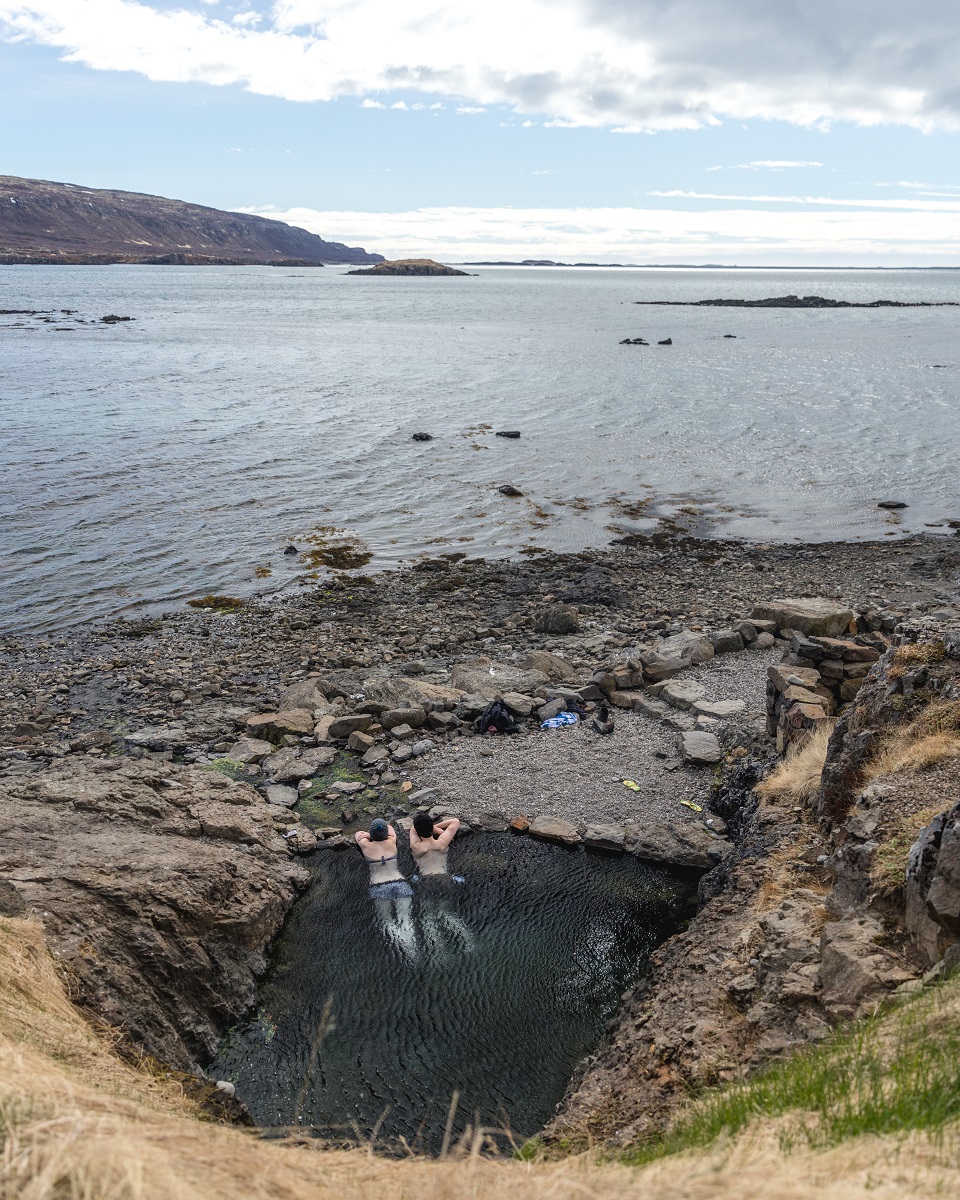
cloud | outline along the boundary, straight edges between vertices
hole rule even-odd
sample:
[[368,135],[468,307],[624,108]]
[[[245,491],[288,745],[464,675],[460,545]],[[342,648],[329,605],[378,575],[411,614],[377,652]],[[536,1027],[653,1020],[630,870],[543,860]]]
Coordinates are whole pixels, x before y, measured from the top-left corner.
[[571,261],[656,263],[661,262],[764,264],[960,265],[960,213],[950,208],[936,212],[866,210],[764,212],[746,208],[694,212],[663,208],[513,208],[439,207],[382,213],[343,211],[239,209],[283,220],[329,238],[367,246],[393,257],[428,256],[448,261],[515,259],[540,257]]
[[953,0],[925,0],[909,7],[898,0],[810,0],[785,5],[744,0],[486,0],[482,6],[471,0],[274,0],[256,25],[222,19],[200,0],[159,8],[145,0],[0,0],[0,34],[59,48],[67,61],[102,70],[136,71],[153,80],[238,85],[258,94],[305,102],[403,89],[429,96],[456,97],[464,107],[504,106],[560,124],[607,127],[626,132],[689,129],[728,120],[779,120],[814,128],[839,119],[865,125],[897,123],[925,130],[960,129],[960,95],[955,66],[960,57],[960,6]]
[[765,169],[775,171],[804,168],[822,168],[825,164],[815,161],[778,160],[759,160],[755,161],[728,166],[713,166],[705,169],[709,171],[734,170],[761,170]]
[[[928,199],[920,200],[910,197],[883,200],[789,195],[754,195],[711,193],[675,189],[649,191],[647,195],[658,198],[671,199],[685,199],[765,204],[788,204],[826,206],[838,208],[891,209],[937,212],[960,211],[960,195],[949,194],[945,202],[938,203]],[[937,193],[926,193],[931,196]]]

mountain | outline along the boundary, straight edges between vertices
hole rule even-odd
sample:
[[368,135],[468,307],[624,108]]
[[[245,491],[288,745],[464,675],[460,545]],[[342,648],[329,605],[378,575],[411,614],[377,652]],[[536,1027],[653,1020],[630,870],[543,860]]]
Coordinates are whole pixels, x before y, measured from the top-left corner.
[[200,265],[279,265],[370,264],[382,261],[383,256],[336,242],[329,242],[302,229],[264,217],[234,213],[162,197],[55,182],[0,176],[0,263],[46,263],[87,264],[119,262]]

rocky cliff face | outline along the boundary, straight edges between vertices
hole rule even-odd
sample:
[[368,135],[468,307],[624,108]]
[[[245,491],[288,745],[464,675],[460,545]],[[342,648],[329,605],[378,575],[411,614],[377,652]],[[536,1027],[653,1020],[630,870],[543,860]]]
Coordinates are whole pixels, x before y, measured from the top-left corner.
[[143,262],[163,264],[364,264],[381,262],[383,256],[320,238],[302,229],[262,217],[238,214],[156,196],[119,191],[86,188],[78,185],[0,176],[0,262],[57,262],[72,263]]
[[736,851],[701,881],[701,908],[685,933],[673,938],[652,957],[649,976],[625,1001],[606,1043],[587,1064],[546,1135],[584,1144],[599,1140],[626,1145],[657,1132],[690,1093],[746,1074],[771,1058],[821,1038],[838,1022],[864,1016],[960,966],[960,690],[960,632],[928,622],[900,629],[890,650],[873,666],[856,699],[836,725],[818,793],[807,803],[785,789],[753,791],[766,766],[746,759],[729,772],[713,803],[736,838]]
[[30,910],[42,919],[48,944],[67,972],[72,997],[95,1018],[121,1029],[132,1042],[175,1067],[194,1071],[210,1057],[225,1027],[255,1001],[255,978],[265,967],[264,949],[280,927],[307,873],[292,861],[285,841],[275,832],[271,808],[254,789],[213,772],[147,762],[68,760],[37,776],[7,782],[0,794],[0,911],[16,915]]

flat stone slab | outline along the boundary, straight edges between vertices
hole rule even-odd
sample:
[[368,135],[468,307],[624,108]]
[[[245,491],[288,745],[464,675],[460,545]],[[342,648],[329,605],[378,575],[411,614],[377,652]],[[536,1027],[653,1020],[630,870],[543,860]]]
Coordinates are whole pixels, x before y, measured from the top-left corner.
[[245,764],[256,762],[274,753],[277,748],[271,743],[263,740],[251,738],[241,738],[225,755],[232,760]]
[[694,680],[674,680],[665,684],[659,693],[658,698],[676,708],[683,710],[687,710],[697,701],[705,697],[707,688],[701,683]]
[[265,793],[268,803],[289,808],[293,807],[297,802],[299,795],[297,789],[282,785],[276,784],[266,787]]
[[679,658],[686,664],[698,664],[708,661],[714,657],[716,652],[714,647],[706,635],[690,630],[684,630],[659,642],[656,649],[659,654]]
[[839,637],[845,633],[855,614],[849,609],[828,598],[789,598],[767,602],[756,606],[752,617],[775,621],[778,630],[790,629],[809,636]]
[[276,752],[262,762],[263,770],[271,779],[278,783],[294,782],[311,777],[324,767],[330,765],[336,756],[336,751],[331,747],[320,747],[307,749],[302,751],[295,747],[287,747]]
[[588,846],[594,848],[614,851],[623,850],[625,843],[625,832],[622,826],[610,824],[590,824],[587,828],[583,838],[584,843]]
[[745,711],[745,701],[737,699],[725,701],[714,701],[698,700],[693,703],[692,708],[697,715],[721,719],[731,717]]
[[730,852],[732,845],[727,839],[718,837],[699,824],[682,822],[654,822],[628,834],[626,848],[637,857],[649,861],[705,871],[713,868]]
[[529,834],[534,837],[570,845],[579,844],[582,839],[576,826],[566,820],[544,816],[537,816],[530,825]]
[[708,732],[694,730],[682,733],[680,738],[682,755],[685,761],[694,765],[713,765],[719,762],[722,756],[722,749],[716,735]]

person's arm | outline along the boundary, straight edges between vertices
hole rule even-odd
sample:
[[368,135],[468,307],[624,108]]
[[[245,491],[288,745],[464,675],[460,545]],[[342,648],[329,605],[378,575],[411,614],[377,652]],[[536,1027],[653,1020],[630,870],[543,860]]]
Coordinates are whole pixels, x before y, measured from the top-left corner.
[[456,818],[450,818],[434,826],[442,830],[435,840],[438,848],[444,849],[449,846],[460,827],[460,821]]
[[355,833],[355,840],[362,850],[364,845],[370,841],[370,834],[366,831],[360,830]]

